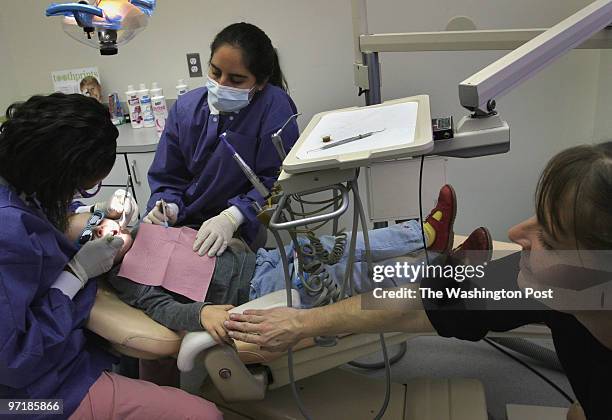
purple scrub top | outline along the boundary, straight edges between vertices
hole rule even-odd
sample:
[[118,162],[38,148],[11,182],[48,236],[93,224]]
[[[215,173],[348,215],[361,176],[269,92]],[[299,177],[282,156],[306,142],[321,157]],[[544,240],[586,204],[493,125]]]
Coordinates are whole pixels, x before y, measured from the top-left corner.
[[[7,399],[24,398],[63,399],[64,416],[48,415],[49,419],[67,418],[78,406],[90,387],[104,370],[110,369],[115,358],[97,346],[93,334],[84,329],[94,302],[97,288],[95,280],[91,280],[72,300],[58,289],[51,287],[76,251],[76,247],[48,221],[34,200],[29,200],[27,205],[11,187],[0,185],[0,398]],[[46,418],[31,416],[26,418]]]
[[[246,218],[239,232],[248,243],[252,242],[260,226],[252,202],[263,204],[263,198],[252,186],[232,157],[230,150],[219,141],[219,135],[227,131],[227,139],[243,159],[253,170],[267,187],[271,188],[278,176],[281,161],[271,140],[272,134],[282,127],[291,115],[297,112],[296,106],[287,93],[278,87],[268,84],[263,90],[255,94],[249,105],[238,112],[218,115],[211,114],[207,99],[207,88],[199,88],[182,95],[172,107],[153,162],[148,174],[152,194],[147,205],[148,213],[159,199],[179,205],[178,225],[199,224],[233,205],[237,206]],[[283,131],[282,136],[286,152],[293,146],[299,135],[297,123],[293,120]]]

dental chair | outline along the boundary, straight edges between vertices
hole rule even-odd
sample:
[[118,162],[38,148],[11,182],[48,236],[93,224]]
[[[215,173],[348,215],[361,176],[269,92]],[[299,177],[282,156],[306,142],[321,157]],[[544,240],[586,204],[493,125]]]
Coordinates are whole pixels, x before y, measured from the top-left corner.
[[[216,403],[228,419],[302,418],[292,396],[289,377],[287,354],[266,352],[251,344],[236,341],[236,348],[216,345],[207,332],[180,333],[172,331],[152,320],[141,311],[120,301],[111,287],[101,281],[87,327],[92,331],[107,340],[116,352],[133,357],[149,360],[176,356],[179,370],[205,369],[209,373],[200,390],[200,396]],[[329,347],[318,346],[313,339],[302,340],[293,349],[294,375],[300,397],[313,418],[331,418],[372,419],[378,411],[385,395],[385,382],[337,368],[345,363],[380,350],[379,334],[350,334],[338,338],[337,345]],[[383,418],[392,419],[430,420],[487,420],[487,413],[483,387],[479,381],[471,379],[432,379],[424,378],[404,384],[392,384],[390,404]],[[286,292],[282,290],[247,303],[231,311],[238,312],[248,309],[259,309],[286,306]],[[529,326],[509,334],[540,338],[550,333],[545,327]],[[388,346],[425,334],[403,333],[387,333],[385,337]],[[517,245],[495,241],[494,250],[520,251]],[[247,249],[243,242],[232,240],[231,246]],[[294,290],[293,302],[299,302],[299,295]],[[456,245],[466,238],[456,235]]]

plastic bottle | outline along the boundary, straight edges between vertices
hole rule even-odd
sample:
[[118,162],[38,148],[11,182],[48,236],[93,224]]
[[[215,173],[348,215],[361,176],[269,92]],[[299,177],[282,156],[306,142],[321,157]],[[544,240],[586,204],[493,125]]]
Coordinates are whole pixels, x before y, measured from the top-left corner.
[[152,85],[150,91],[150,95],[152,100],[154,99],[152,98],[159,96],[163,96],[163,89],[159,87],[157,82],[152,82]]
[[160,137],[165,127],[165,123],[168,116],[167,103],[166,105],[165,97],[161,95],[153,97],[151,100],[152,102],[153,111],[155,119],[155,126],[158,134]]
[[178,82],[177,87],[176,85],[177,97],[178,97],[188,92],[189,90],[188,86],[185,83],[183,79],[179,79]]
[[151,97],[149,91],[144,83],[140,83],[140,88],[137,92],[139,97],[142,108],[143,116],[144,127],[155,127],[155,121],[151,101]]
[[130,118],[132,128],[143,128],[143,116],[142,109],[138,93],[134,89],[133,85],[128,85],[127,91],[125,92]]

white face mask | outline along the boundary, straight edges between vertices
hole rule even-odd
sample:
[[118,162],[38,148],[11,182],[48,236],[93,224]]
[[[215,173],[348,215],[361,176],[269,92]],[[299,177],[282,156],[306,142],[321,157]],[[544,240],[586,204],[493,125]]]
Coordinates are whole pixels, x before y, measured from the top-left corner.
[[208,77],[206,85],[208,92],[208,104],[221,112],[236,112],[247,106],[250,103],[252,91],[256,88],[248,89],[243,89],[224,86],[217,83],[209,77]]

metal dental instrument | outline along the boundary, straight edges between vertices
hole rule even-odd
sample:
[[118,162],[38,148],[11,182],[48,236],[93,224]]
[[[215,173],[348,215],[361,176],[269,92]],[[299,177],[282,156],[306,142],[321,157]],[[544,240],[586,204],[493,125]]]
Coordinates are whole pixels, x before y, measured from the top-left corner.
[[385,129],[381,129],[383,130],[374,131],[357,135],[355,136],[343,139],[326,144],[320,148],[315,150],[324,150],[348,143],[365,138],[369,137],[375,134],[380,132],[385,131]]
[[258,177],[253,171],[246,163],[227,140],[227,133],[223,132],[220,136],[220,139],[230,150],[234,159],[240,168],[255,188],[264,198],[268,197],[270,193],[266,186],[260,181]]
[[162,198],[161,201],[162,213],[164,217],[164,225],[167,229],[169,227],[167,214],[166,213],[166,204],[164,200]]
[[283,145],[281,134],[284,129],[291,121],[301,115],[301,113],[297,113],[292,115],[278,131],[273,134],[271,139],[273,144],[276,149],[278,154],[281,159],[281,163],[286,157],[286,152]]
[[123,210],[119,221],[119,225],[125,228],[125,224],[126,224],[130,222],[125,220],[125,213],[126,215],[125,208],[125,204],[129,190],[130,180],[130,175],[128,175],[127,178],[124,197],[123,196],[122,206]]

